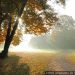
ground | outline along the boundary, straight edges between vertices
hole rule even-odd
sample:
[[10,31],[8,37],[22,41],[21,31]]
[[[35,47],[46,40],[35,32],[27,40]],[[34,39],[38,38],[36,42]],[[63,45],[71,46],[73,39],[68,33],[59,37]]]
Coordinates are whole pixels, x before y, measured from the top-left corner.
[[75,69],[75,54],[65,53],[29,53],[25,52],[27,53],[17,52],[19,53],[9,53],[9,57],[5,59],[4,60],[0,59],[0,74],[3,75],[42,75],[44,71],[48,71],[46,70],[53,71],[74,71]]

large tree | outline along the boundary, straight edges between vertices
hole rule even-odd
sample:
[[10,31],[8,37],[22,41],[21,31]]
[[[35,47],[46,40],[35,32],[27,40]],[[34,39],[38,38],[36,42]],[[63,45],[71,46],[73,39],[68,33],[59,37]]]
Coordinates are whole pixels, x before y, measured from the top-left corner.
[[[4,44],[4,48],[2,52],[0,54],[0,58],[5,58],[8,54],[8,50],[11,43],[12,41],[12,44],[16,45],[20,43],[20,37],[22,36],[23,32],[27,33],[32,34],[40,35],[49,31],[50,31],[50,30],[55,24],[58,19],[55,12],[54,11],[52,7],[51,9],[51,7],[47,5],[47,0],[0,0],[0,43],[5,42]],[[60,3],[63,3],[64,0],[59,0]],[[20,20],[23,20],[21,22],[23,23],[21,24],[20,25]]]

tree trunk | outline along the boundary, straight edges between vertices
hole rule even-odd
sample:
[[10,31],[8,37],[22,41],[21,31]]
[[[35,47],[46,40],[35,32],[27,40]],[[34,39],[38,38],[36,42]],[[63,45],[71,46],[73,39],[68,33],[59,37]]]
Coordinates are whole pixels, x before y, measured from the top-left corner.
[[0,58],[4,58],[8,55],[8,51],[10,44],[9,38],[10,38],[11,26],[11,19],[12,19],[10,15],[8,15],[8,20],[9,20],[7,33],[5,41],[4,48],[2,52],[0,54]]
[[[8,43],[5,43],[3,51],[0,53],[0,58],[4,58],[8,56],[8,51],[10,44],[10,42],[6,42]],[[8,39],[8,41],[9,41],[9,40]]]
[[12,40],[16,31],[18,25],[18,21],[19,17],[21,17],[22,14],[25,6],[27,2],[27,0],[22,0],[23,2],[22,6],[18,14],[18,17],[15,23],[14,24],[13,30],[11,32],[11,18],[10,16],[8,27],[6,38],[3,51],[0,53],[0,58],[6,58],[8,55],[8,51]]
[[3,51],[0,53],[0,58],[6,58],[8,55],[8,51],[12,40],[16,31],[18,24],[18,18],[15,23],[12,31],[10,35],[10,29],[11,31],[10,27],[11,29],[11,20],[9,23],[8,29],[5,42]]

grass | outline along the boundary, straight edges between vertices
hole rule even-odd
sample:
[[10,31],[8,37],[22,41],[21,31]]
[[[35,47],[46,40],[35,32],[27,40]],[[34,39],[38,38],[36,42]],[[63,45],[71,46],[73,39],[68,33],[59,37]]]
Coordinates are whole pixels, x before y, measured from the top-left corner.
[[75,65],[75,53],[69,53],[66,57],[67,61],[70,62],[70,63]]
[[9,57],[8,58],[4,60],[0,60],[0,74],[3,75],[40,75],[47,69],[48,65],[48,62],[49,64],[52,59],[54,54],[50,53],[9,53]]

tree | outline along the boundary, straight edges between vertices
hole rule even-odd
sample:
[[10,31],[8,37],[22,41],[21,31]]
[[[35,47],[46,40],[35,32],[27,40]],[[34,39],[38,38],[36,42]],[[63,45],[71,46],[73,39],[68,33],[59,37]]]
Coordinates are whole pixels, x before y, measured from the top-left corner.
[[[12,0],[10,1],[11,0],[4,1],[6,0],[2,0],[0,3],[0,7],[1,13],[0,12],[1,16],[0,21],[1,25],[0,23],[0,29],[2,37],[6,37],[2,40],[3,42],[5,38],[4,50],[3,50],[1,54],[0,52],[0,56],[1,58],[5,58],[7,56],[9,47],[10,45],[16,30],[18,25],[18,21],[19,17],[21,17],[24,7],[26,4],[27,0],[22,0],[22,3],[21,0],[17,0],[17,1]],[[17,17],[15,20],[14,15],[17,15]],[[12,5],[13,9],[11,11],[11,7]],[[16,12],[18,13],[14,14],[16,10],[18,11]],[[20,1],[22,4],[23,5],[20,5]],[[17,7],[20,6],[20,9]],[[10,5],[8,6],[8,4],[12,4]],[[13,4],[10,3],[13,2]],[[9,7],[9,9],[7,8]],[[14,5],[15,5],[15,6],[14,7]],[[13,21],[14,20],[16,21]],[[14,23],[13,24],[13,22],[14,22]],[[3,23],[5,24],[2,24]]]
[[58,21],[56,26],[52,33],[51,38],[50,36],[51,40],[52,44],[53,42],[54,47],[58,48],[56,49],[66,50],[70,50],[75,49],[75,40],[74,42],[75,38],[73,37],[75,37],[74,33],[75,35],[75,20],[71,17],[73,16],[62,15],[64,16],[60,16],[59,21]]
[[[20,42],[20,38],[23,32],[21,30],[22,26],[25,31],[25,33],[36,34],[36,35],[40,35],[49,31],[50,31],[51,27],[55,25],[55,24],[58,19],[55,12],[54,11],[50,6],[48,6],[46,2],[48,1],[46,0],[16,0],[18,1],[12,0],[0,0],[0,12],[1,10],[0,15],[0,43],[4,42],[5,40],[4,48],[2,52],[0,54],[0,58],[6,58],[4,57],[8,56],[8,50],[10,46],[11,42],[15,45],[19,44]],[[19,24],[19,20],[22,19],[23,24],[21,25]],[[16,37],[18,38],[15,38]]]

